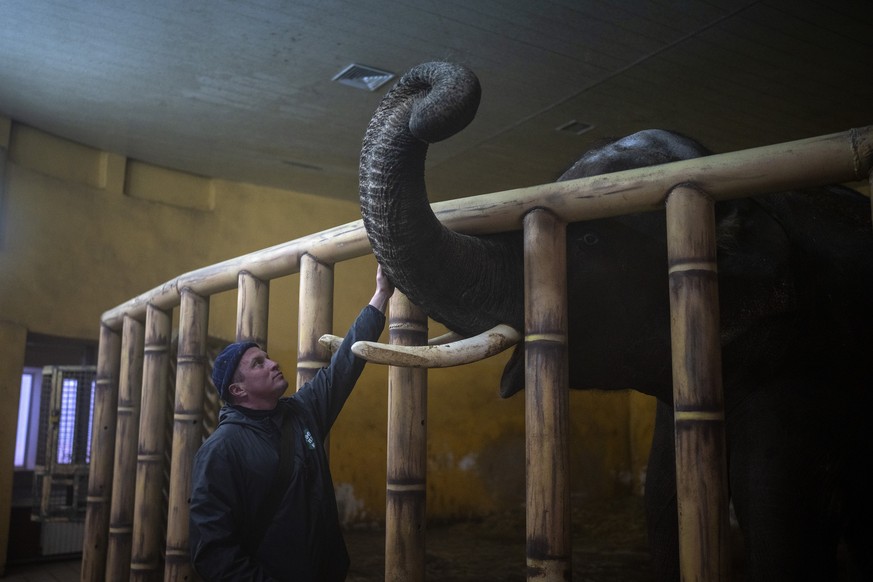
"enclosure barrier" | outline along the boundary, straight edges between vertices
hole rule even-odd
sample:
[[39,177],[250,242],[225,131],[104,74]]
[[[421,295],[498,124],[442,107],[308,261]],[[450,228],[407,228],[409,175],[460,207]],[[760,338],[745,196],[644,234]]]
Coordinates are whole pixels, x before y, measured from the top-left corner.
[[[727,503],[715,277],[706,274],[714,270],[713,202],[758,193],[868,179],[873,161],[873,126],[836,134],[658,166],[433,204],[434,212],[447,227],[470,235],[525,229],[527,385],[528,495],[528,578],[540,580],[567,580],[570,572],[566,331],[566,297],[563,243],[566,223],[667,208],[674,360],[681,567],[684,579],[721,580],[726,570]],[[333,265],[371,252],[361,220],[182,275],[103,314],[101,320],[82,580],[149,579],[186,580],[195,578],[188,559],[186,498],[190,490],[190,470],[200,438],[207,363],[204,353],[210,295],[238,289],[237,337],[266,345],[270,280],[300,272],[298,386],[329,360],[316,338],[329,331],[333,301]],[[422,580],[424,575],[425,370],[391,369],[390,374],[389,455],[387,486],[386,580]],[[161,400],[166,397],[171,312],[180,307],[174,416],[168,482]],[[399,293],[392,299],[389,328],[393,343],[423,343],[427,319]],[[703,358],[683,358],[684,350],[693,350]],[[169,489],[166,512],[161,493],[164,487]],[[702,319],[707,324],[693,327],[687,322]],[[700,365],[685,369],[689,359]]]
[[728,479],[726,457],[724,404],[722,386],[714,203],[705,193],[686,186],[679,186],[668,195],[666,207],[669,288],[670,296],[674,414],[678,513],[680,540],[680,570],[685,580],[728,580],[728,533]]
[[529,580],[571,580],[569,446],[569,426],[568,333],[566,257],[566,225],[548,210],[535,209],[524,216],[525,328],[525,384],[527,571]]
[[[427,446],[427,369],[390,366],[388,382],[388,424],[386,480],[386,580],[423,580],[425,568],[425,509]],[[389,301],[389,335],[392,345],[421,345],[427,342],[427,316],[398,291]]]

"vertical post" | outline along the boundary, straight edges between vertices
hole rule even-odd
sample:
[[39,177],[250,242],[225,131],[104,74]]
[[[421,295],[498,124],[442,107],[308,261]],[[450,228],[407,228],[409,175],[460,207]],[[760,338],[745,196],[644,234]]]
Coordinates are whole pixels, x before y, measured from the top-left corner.
[[262,349],[267,350],[269,295],[269,281],[263,281],[244,271],[239,274],[238,281],[238,291],[236,341],[255,341]]
[[720,344],[714,204],[705,194],[686,187],[678,187],[667,198],[667,231],[673,365],[678,516],[680,541],[680,571],[683,580],[727,580],[729,575],[728,548],[729,535],[726,454]]
[[109,534],[106,580],[126,580],[129,576],[131,549],[137,450],[143,370],[144,325],[126,314],[123,319],[121,372],[118,394],[118,417]]
[[[425,570],[426,471],[427,435],[427,369],[389,366],[386,503],[385,580],[393,582],[423,581]],[[391,343],[397,345],[424,345],[427,341],[427,318],[423,311],[414,305],[399,291],[395,291],[389,303],[389,335]]]
[[[6,571],[10,536],[19,534],[10,530],[13,489],[14,438],[20,403],[21,374],[24,368],[27,337],[27,330],[25,326],[0,319],[0,346],[4,346],[0,353],[0,400],[6,404],[0,413],[0,467],[5,467],[0,472],[0,577],[4,576]],[[3,143],[4,121],[8,124],[8,119],[0,116],[0,147]]]
[[162,572],[160,552],[164,537],[162,529],[165,522],[163,493],[165,461],[165,435],[169,362],[170,314],[149,303],[146,314],[143,381],[140,426],[139,430],[135,500],[130,579],[135,581],[160,580]]
[[305,254],[301,256],[300,272],[298,329],[297,390],[313,378],[319,369],[330,364],[331,353],[318,342],[319,338],[332,330],[334,274],[333,266],[320,263],[311,255]]
[[107,534],[109,522],[110,499],[113,470],[113,452],[115,448],[119,369],[120,363],[120,335],[102,323],[100,331],[92,429],[91,452],[87,500],[81,580],[95,582],[104,581],[107,552]]
[[[9,152],[12,123],[10,118],[0,115],[0,210],[6,209],[6,204],[5,200],[6,194],[6,189],[7,161]],[[8,219],[6,211],[0,214],[0,248],[2,248],[2,243],[5,239],[5,225]],[[0,572],[5,571],[5,558],[0,560]]]
[[569,410],[567,338],[568,329],[566,259],[566,225],[547,210],[535,209],[524,217],[525,317],[525,379],[527,490],[527,580],[562,581],[571,580],[570,500],[569,489]]
[[207,363],[206,351],[209,305],[208,300],[185,288],[181,293],[174,418],[168,509],[165,580],[172,581],[194,579],[194,573],[190,562],[188,541],[189,525],[188,501],[191,491],[191,478],[194,456],[201,443],[204,391],[206,383]]

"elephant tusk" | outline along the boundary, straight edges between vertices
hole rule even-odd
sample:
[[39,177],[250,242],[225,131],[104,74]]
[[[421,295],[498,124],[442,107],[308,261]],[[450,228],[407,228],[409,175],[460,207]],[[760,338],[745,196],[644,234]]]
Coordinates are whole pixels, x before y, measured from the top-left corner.
[[462,335],[451,331],[447,333],[428,340],[428,344],[429,346],[446,344],[459,341],[465,339]]
[[[466,339],[461,335],[452,331],[428,340],[428,345],[431,346],[447,344]],[[330,334],[324,334],[318,340],[320,345],[332,352],[336,352],[343,340],[342,337]]]
[[353,353],[370,362],[397,366],[420,368],[437,368],[457,366],[474,362],[490,357],[517,343],[522,335],[510,326],[501,324],[474,337],[452,341],[458,334],[447,334],[431,340],[427,346],[402,346],[366,341],[356,342],[352,347]]
[[[517,343],[521,338],[521,334],[509,325],[500,324],[492,329],[473,337],[436,345],[418,346],[402,346],[366,341],[358,341],[351,347],[354,354],[370,362],[398,366],[418,368],[439,368],[456,366],[475,362],[492,356]],[[442,336],[436,340],[442,340],[447,336]]]
[[318,341],[321,346],[327,349],[332,353],[335,353],[339,348],[344,338],[342,337],[330,334],[325,334],[320,337]]

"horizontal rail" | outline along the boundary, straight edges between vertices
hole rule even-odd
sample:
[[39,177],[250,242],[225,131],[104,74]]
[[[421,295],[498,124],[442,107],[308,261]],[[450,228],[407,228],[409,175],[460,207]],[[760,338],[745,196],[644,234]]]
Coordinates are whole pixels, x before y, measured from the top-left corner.
[[[873,165],[873,125],[828,135],[661,165],[435,203],[432,209],[441,222],[451,229],[468,234],[487,234],[521,229],[523,217],[534,208],[547,207],[565,223],[663,209],[667,194],[678,184],[695,184],[719,201],[761,193],[868,179]],[[362,220],[349,223],[193,271],[182,275],[105,312],[101,323],[111,329],[121,329],[124,314],[143,321],[147,304],[166,310],[180,305],[182,289],[189,288],[195,293],[206,296],[236,288],[239,272],[248,272],[262,280],[270,280],[299,272],[301,255],[310,254],[320,262],[330,264],[362,256],[371,252]]]
[[161,309],[167,310],[180,305],[182,290],[186,288],[201,296],[207,296],[237,288],[239,273],[246,272],[265,281],[297,273],[300,269],[300,259],[305,253],[314,256],[320,263],[331,264],[363,256],[371,252],[362,221],[359,220],[205,267],[182,275],[105,312],[101,318],[102,324],[112,329],[118,329],[125,314],[138,320],[143,320],[147,304],[151,304]]

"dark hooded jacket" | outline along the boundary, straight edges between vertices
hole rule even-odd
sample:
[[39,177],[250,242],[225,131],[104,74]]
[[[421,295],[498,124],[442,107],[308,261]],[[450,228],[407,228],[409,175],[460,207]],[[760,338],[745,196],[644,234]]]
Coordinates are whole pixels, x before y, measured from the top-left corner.
[[[350,349],[355,340],[377,340],[384,326],[385,317],[378,309],[368,306],[363,309],[327,368],[321,369],[313,379],[290,397],[282,398],[273,414],[256,415],[231,406],[222,407],[218,427],[197,452],[193,466],[189,542],[193,565],[203,580],[292,581],[323,581],[344,580],[349,566],[349,558],[340,528],[336,500],[324,445],[328,433],[363,369],[365,361],[354,356]],[[255,542],[257,527],[255,516],[268,495],[277,474],[282,413],[289,414],[285,425],[293,430],[290,481],[260,543]]]

